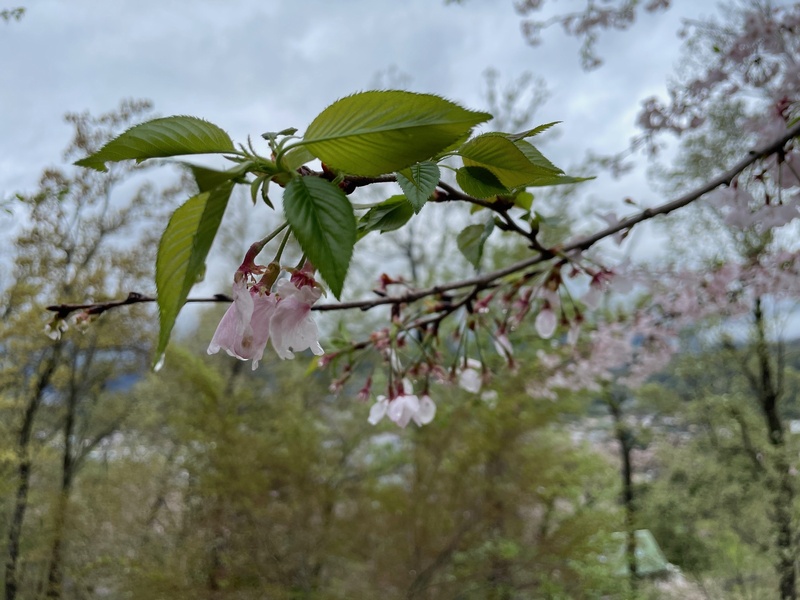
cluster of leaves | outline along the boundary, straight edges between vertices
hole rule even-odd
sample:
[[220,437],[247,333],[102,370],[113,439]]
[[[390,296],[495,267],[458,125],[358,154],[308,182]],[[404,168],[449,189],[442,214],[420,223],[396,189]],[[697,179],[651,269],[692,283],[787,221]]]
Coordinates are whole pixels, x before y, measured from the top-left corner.
[[[442,168],[454,169],[460,198],[489,206],[501,200],[507,206],[519,206],[530,220],[532,196],[524,190],[530,187],[575,183],[583,179],[567,176],[527,140],[553,126],[554,122],[519,133],[487,133],[470,137],[474,127],[491,119],[491,114],[469,110],[437,96],[400,91],[369,91],[348,96],[333,103],[313,120],[301,138],[293,128],[263,135],[272,151],[269,159],[258,154],[251,143],[237,147],[220,127],[195,117],[179,116],[156,119],[133,127],[75,164],[102,171],[111,162],[203,154],[221,154],[237,165],[223,171],[189,165],[200,192],[175,211],[161,240],[155,269],[161,325],[157,357],[165,350],[174,322],[191,288],[204,271],[205,261],[235,184],[249,185],[255,203],[259,195],[270,208],[269,183],[283,187],[283,209],[290,231],[338,299],[341,295],[356,241],[371,231],[387,231],[401,228],[432,199],[436,199]],[[368,208],[359,218],[347,196],[358,186],[395,180],[404,192]],[[466,229],[459,238],[459,247],[475,266],[491,229],[491,222],[480,230]],[[318,158],[322,163],[322,172],[315,172],[304,165]],[[459,168],[449,165],[452,156],[462,159]]]

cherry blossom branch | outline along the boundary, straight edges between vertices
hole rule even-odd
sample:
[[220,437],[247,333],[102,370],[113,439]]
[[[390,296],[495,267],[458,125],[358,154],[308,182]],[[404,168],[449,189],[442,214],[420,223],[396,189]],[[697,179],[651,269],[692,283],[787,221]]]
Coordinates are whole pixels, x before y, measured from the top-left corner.
[[398,296],[384,297],[366,300],[318,305],[312,309],[323,311],[354,309],[368,310],[380,305],[409,303],[430,296],[438,295],[448,291],[474,286],[485,286],[501,278],[521,271],[551,259],[557,255],[586,250],[603,239],[630,228],[637,224],[660,215],[664,215],[690,204],[709,192],[723,185],[730,185],[733,179],[748,167],[759,160],[780,151],[788,141],[800,135],[800,123],[797,123],[778,139],[768,144],[750,151],[748,155],[728,170],[696,189],[662,205],[646,209],[594,234],[577,240],[558,249],[542,249],[537,255],[483,275],[406,293]]
[[[729,185],[744,170],[759,160],[781,151],[787,142],[800,136],[800,123],[795,123],[784,135],[770,143],[750,151],[747,156],[725,172],[692,191],[664,204],[641,211],[591,235],[576,240],[562,247],[549,249],[539,246],[532,234],[520,229],[519,233],[531,241],[537,254],[529,258],[485,274],[409,292],[400,295],[328,304],[314,305],[311,310],[328,311],[359,309],[364,311],[383,305],[393,305],[408,304],[427,297],[436,296],[451,291],[472,287],[478,290],[493,286],[500,279],[527,269],[556,257],[587,250],[599,241],[660,215],[664,215],[695,202],[705,194],[723,185]],[[122,306],[156,301],[156,298],[131,291],[126,299],[95,303],[50,305],[47,310],[57,313],[57,318],[64,318],[73,312],[80,310],[92,315],[98,315],[110,309]],[[504,207],[501,211],[491,203],[467,196],[440,180],[439,187],[445,191],[447,198],[468,201],[495,210],[507,224],[510,219]],[[358,187],[378,182],[395,182],[394,176],[385,176],[378,178],[349,178]],[[223,294],[216,294],[210,298],[189,298],[186,303],[213,302],[231,302],[231,298]]]
[[[115,300],[93,303],[67,303],[47,306],[46,310],[51,311],[56,313],[56,317],[63,319],[67,317],[72,313],[78,311],[82,311],[88,315],[99,315],[113,308],[135,304],[156,302],[157,298],[136,292],[130,292],[126,298],[121,300]],[[209,298],[188,298],[185,303],[204,303],[223,302],[228,303],[232,302],[232,298],[224,294],[216,294]]]

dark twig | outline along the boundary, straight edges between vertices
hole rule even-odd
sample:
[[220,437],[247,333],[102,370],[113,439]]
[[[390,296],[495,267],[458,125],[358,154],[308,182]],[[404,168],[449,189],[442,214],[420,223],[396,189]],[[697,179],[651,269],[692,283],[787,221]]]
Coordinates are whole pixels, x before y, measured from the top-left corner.
[[[550,249],[535,247],[537,252],[534,256],[486,274],[412,291],[396,296],[390,296],[346,302],[316,305],[311,310],[330,311],[355,309],[366,310],[382,305],[392,305],[409,304],[426,297],[440,295],[450,291],[473,287],[479,290],[487,288],[503,278],[549,260],[555,256],[584,251],[604,239],[657,216],[667,214],[694,202],[707,193],[723,185],[728,185],[744,170],[759,160],[782,150],[787,142],[800,135],[800,123],[796,123],[782,136],[770,143],[750,151],[748,155],[731,168],[698,188],[671,201],[655,207],[646,209],[598,232],[576,240],[560,248]],[[154,302],[155,298],[132,292],[127,299],[98,303],[53,305],[46,308],[63,318],[75,311],[82,310],[90,314],[99,314],[115,307],[145,302]],[[438,186],[450,196],[495,210],[501,217],[505,214],[489,202],[470,197],[440,181]],[[375,178],[349,178],[358,186],[374,183],[395,181],[394,175]],[[231,302],[230,297],[218,293],[211,298],[188,299],[187,302]],[[530,234],[521,229],[520,234],[535,243]]]

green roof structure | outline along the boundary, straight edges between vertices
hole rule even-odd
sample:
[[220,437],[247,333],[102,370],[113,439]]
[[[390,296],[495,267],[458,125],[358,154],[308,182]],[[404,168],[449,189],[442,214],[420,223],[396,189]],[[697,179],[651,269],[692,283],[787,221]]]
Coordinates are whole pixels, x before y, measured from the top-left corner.
[[[645,529],[635,531],[637,575],[648,577],[664,575],[670,572],[670,565],[651,532]],[[619,549],[613,554],[613,563],[618,565],[614,572],[618,575],[625,576],[629,575],[629,567],[626,556],[626,543],[627,535],[623,532],[616,532],[612,535],[615,540],[619,540]]]

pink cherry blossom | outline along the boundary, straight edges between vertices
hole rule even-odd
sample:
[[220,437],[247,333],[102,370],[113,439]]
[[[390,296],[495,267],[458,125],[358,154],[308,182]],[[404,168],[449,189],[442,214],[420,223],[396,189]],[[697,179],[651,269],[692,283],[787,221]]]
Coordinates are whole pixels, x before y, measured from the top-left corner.
[[255,288],[247,290],[246,278],[237,273],[233,286],[233,302],[222,318],[208,347],[208,354],[215,354],[222,348],[231,356],[244,360],[253,360],[252,369],[256,370],[270,335],[270,321],[276,307],[277,300],[275,296],[261,292]]
[[430,423],[434,418],[436,411],[436,405],[427,393],[420,398],[413,392],[413,387],[409,379],[403,379],[401,392],[396,396],[390,399],[383,395],[378,396],[376,401],[371,408],[368,419],[369,424],[375,425],[386,416],[403,429],[413,420],[416,425],[420,426]]
[[419,408],[416,414],[411,417],[419,427],[420,426],[430,423],[434,419],[436,412],[436,406],[435,404],[428,394],[424,394],[419,400]]
[[321,297],[321,290],[313,285],[302,285],[298,288],[293,281],[283,280],[276,283],[275,292],[279,300],[271,316],[269,327],[273,347],[281,359],[294,359],[294,353],[309,349],[316,355],[321,356],[324,352],[319,342],[319,330],[311,314],[311,306]]
[[482,364],[478,361],[468,357],[464,368],[458,373],[458,385],[463,389],[471,393],[478,393],[482,386],[482,373],[478,370],[482,368]]
[[534,324],[537,332],[543,339],[549,339],[554,334],[557,324],[557,318],[549,303],[545,303],[545,304],[537,316]]
[[377,397],[375,404],[371,407],[368,419],[369,424],[375,425],[380,422],[387,412],[389,404],[388,397],[381,395]]
[[402,428],[406,427],[412,418],[416,416],[420,409],[420,403],[418,397],[412,393],[405,393],[396,397],[389,404],[387,412],[388,417]]
[[493,343],[495,349],[499,355],[505,358],[513,357],[513,347],[506,333],[504,332],[499,332],[494,336]]

